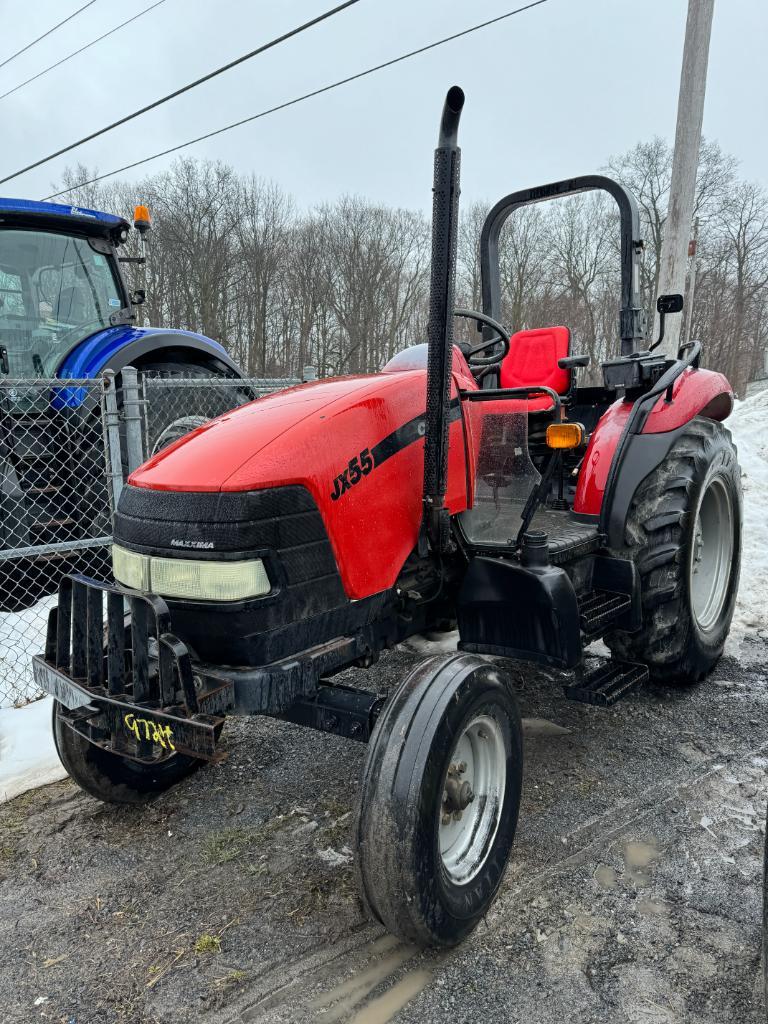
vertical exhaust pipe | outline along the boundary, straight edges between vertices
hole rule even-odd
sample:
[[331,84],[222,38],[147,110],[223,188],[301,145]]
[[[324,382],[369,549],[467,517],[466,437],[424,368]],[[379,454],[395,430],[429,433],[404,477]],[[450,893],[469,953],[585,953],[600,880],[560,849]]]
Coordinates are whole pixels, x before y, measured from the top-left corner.
[[460,183],[460,150],[457,143],[459,121],[465,98],[462,88],[453,85],[446,95],[434,161],[430,296],[428,331],[428,360],[424,460],[424,526],[433,550],[441,552],[451,549],[450,521],[445,499],[447,486],[448,442],[453,336],[453,312],[455,301],[455,283]]

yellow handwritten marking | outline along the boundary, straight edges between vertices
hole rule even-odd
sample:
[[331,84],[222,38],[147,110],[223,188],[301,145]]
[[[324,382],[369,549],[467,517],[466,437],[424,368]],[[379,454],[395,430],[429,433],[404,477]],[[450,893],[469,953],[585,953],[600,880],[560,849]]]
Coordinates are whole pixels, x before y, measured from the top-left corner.
[[146,740],[159,745],[164,749],[175,751],[172,728],[168,725],[160,725],[153,720],[144,718],[137,718],[134,713],[124,714],[124,723],[129,732],[134,736],[137,741]]

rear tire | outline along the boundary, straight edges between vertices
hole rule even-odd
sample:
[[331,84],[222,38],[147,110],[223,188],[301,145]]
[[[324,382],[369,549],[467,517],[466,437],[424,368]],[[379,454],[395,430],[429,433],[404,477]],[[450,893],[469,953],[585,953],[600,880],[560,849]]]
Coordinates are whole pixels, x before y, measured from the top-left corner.
[[67,725],[60,702],[53,701],[53,736],[58,756],[71,778],[84,790],[101,801],[118,804],[137,804],[144,803],[168,789],[199,768],[204,762],[198,759],[176,753],[170,757],[153,765],[146,765],[110,752],[90,742]]
[[[164,390],[158,388],[147,412],[147,458],[155,454],[211,419],[228,411],[232,408],[251,400],[250,394],[234,385],[230,387],[215,386],[207,394],[204,388]],[[223,363],[212,362],[204,365],[186,362],[182,354],[176,359],[170,351],[165,359],[158,359],[140,364],[137,368],[141,376],[169,379],[179,378],[200,380],[209,379],[220,380],[225,379],[238,380],[236,374]],[[122,405],[122,394],[118,390],[118,404]]]
[[383,712],[372,735],[362,782],[357,822],[358,870],[361,894],[369,912],[398,937],[421,946],[453,946],[470,933],[487,911],[501,883],[516,830],[522,777],[522,735],[518,709],[509,679],[494,666],[473,655],[462,654],[425,660],[399,685]]
[[717,422],[697,416],[673,446],[667,459],[645,479],[634,496],[626,526],[626,548],[616,554],[633,559],[638,568],[641,584],[643,626],[637,633],[613,632],[604,639],[618,659],[645,662],[654,680],[673,685],[691,685],[710,672],[722,654],[734,611],[738,587],[741,552],[742,498],[737,452],[727,428]]

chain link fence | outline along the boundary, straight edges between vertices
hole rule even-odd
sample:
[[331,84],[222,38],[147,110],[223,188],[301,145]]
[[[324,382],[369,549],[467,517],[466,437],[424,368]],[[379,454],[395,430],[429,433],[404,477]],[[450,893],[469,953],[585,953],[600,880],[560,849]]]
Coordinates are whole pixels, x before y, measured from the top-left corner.
[[[105,581],[111,577],[112,516],[126,474],[154,453],[211,418],[271,392],[301,383],[298,379],[237,379],[140,376],[128,367],[122,371],[122,389],[117,393],[112,373],[97,380],[0,380],[0,708],[23,704],[39,695],[31,674],[31,656],[43,651],[49,610],[56,604],[59,580],[74,571]],[[314,372],[308,368],[303,379],[314,379]]]
[[[140,419],[142,431],[141,441],[143,452],[148,457],[209,420],[239,406],[273,392],[297,385],[302,380],[287,378],[282,379],[252,378],[245,380],[225,378],[187,378],[152,375],[145,375],[140,380]],[[306,368],[304,379],[312,379],[310,368]],[[126,398],[126,414],[129,415],[130,398]]]
[[37,379],[0,381],[0,707],[13,705],[36,695],[31,669],[31,655],[43,650],[49,609],[55,604],[60,579],[68,573],[80,572],[102,579],[109,577],[112,502],[106,462],[105,421],[104,413],[107,379],[60,382]]

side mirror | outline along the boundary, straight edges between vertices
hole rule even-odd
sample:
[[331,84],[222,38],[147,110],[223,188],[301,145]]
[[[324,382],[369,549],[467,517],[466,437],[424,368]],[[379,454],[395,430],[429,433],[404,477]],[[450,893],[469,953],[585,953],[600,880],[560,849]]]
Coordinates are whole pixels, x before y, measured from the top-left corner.
[[663,340],[665,333],[665,315],[672,313],[678,313],[682,311],[684,302],[683,295],[676,293],[672,293],[659,296],[656,305],[660,320],[660,331],[659,336],[653,344],[649,347],[649,351],[652,351],[660,345]]
[[138,306],[144,304],[146,297],[146,293],[144,289],[137,289],[130,293],[130,300],[132,305]]
[[682,294],[673,293],[659,296],[657,300],[657,310],[662,316],[668,314],[682,311],[684,302]]

